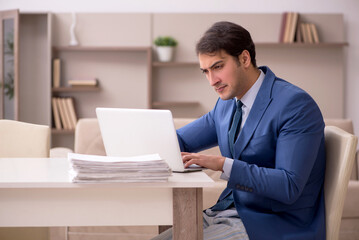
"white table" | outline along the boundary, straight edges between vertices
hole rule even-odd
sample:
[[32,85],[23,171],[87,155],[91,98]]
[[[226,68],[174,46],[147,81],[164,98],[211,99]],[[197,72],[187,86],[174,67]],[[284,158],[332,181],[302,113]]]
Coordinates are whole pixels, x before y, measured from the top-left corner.
[[203,239],[202,200],[202,187],[213,187],[213,180],[203,172],[183,173],[173,173],[168,182],[162,183],[112,183],[80,184],[71,182],[68,175],[69,164],[66,158],[0,158],[0,227],[69,226],[118,226],[141,225],[173,225],[174,239]]

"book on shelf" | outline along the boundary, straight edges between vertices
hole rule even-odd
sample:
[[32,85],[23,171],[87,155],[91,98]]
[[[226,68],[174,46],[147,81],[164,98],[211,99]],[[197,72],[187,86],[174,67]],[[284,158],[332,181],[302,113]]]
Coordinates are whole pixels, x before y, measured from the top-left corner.
[[302,23],[298,22],[298,25],[296,31],[295,38],[295,42],[301,43],[304,42],[302,33],[300,24]]
[[280,31],[279,42],[283,43],[284,41],[286,30],[286,26],[287,22],[288,12],[284,12],[282,15],[281,25],[280,27]]
[[318,32],[315,24],[311,23],[310,25],[311,31],[313,38],[313,42],[316,43],[320,43]]
[[307,43],[314,43],[313,35],[312,30],[311,24],[309,23],[302,23],[301,26],[302,33],[304,37],[304,42]]
[[61,130],[62,128],[62,126],[60,118],[60,114],[56,100],[57,99],[53,97],[52,100],[52,106],[53,114],[54,124],[56,129]]
[[295,12],[291,12],[290,15],[291,13],[291,20],[290,25],[287,42],[289,43],[293,43],[295,38],[295,35],[298,23],[299,14]]
[[75,129],[76,127],[77,122],[77,118],[74,105],[74,101],[73,98],[68,97],[67,99],[66,97],[66,101],[69,114],[71,122],[72,129]]
[[68,84],[72,87],[83,86],[97,86],[98,84],[98,80],[95,78],[90,78],[86,79],[78,79],[68,80]]
[[302,42],[307,43],[320,43],[319,37],[316,25],[312,23],[306,23],[302,22],[301,24],[300,22],[300,33],[302,37]]
[[318,32],[315,24],[311,23],[302,22],[300,18],[300,14],[296,12],[284,12],[282,15],[282,19],[281,21],[279,41],[282,43],[292,43],[296,42],[313,43],[320,43]]
[[61,62],[59,58],[55,58],[53,61],[53,87],[55,88],[60,87],[60,83],[61,69]]
[[67,98],[60,98],[62,105],[64,110],[65,118],[67,122],[68,129],[70,130],[75,128],[75,126],[73,126],[70,116],[70,112],[67,104]]
[[280,29],[280,34],[279,41],[283,43],[293,43],[295,38],[296,31],[298,23],[299,15],[297,12],[284,12],[282,15],[282,19]]
[[305,29],[307,36],[307,42],[309,43],[313,43],[313,37],[311,32],[311,28],[309,23],[305,23]]
[[54,118],[55,128],[58,129],[72,130],[75,129],[77,122],[77,117],[74,105],[74,101],[73,98],[69,97],[64,98],[62,97],[53,97],[52,100],[52,106]]
[[290,22],[291,20],[291,14],[288,12],[284,12],[282,18],[282,23],[281,30],[282,28],[283,32],[280,37],[281,37],[280,42],[284,43],[287,42],[288,37],[289,33]]
[[306,32],[306,23],[300,23],[300,29],[303,40],[304,43],[308,43],[309,42],[307,30]]
[[69,153],[68,155],[68,159],[70,166],[69,177],[72,182],[86,183],[107,182],[166,182],[169,176],[171,176],[172,172],[166,161],[161,158],[159,154],[142,155],[129,157],[118,157],[104,156]]
[[63,106],[61,98],[54,98],[56,99],[56,103],[59,110],[61,122],[62,123],[63,129],[68,130],[69,128],[69,127],[66,116],[65,117],[65,113],[64,106]]

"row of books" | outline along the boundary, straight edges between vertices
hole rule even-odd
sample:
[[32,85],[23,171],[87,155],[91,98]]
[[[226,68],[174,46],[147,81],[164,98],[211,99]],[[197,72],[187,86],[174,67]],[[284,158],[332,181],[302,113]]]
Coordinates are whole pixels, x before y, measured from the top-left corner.
[[311,23],[300,23],[300,29],[298,37],[298,42],[311,43],[319,43],[319,36],[315,24]]
[[71,182],[84,183],[107,182],[164,182],[168,181],[168,177],[172,175],[172,171],[166,161],[161,158],[159,154],[142,155],[130,157],[116,157],[92,155],[69,153],[68,155],[68,159],[70,166],[70,170],[69,174]]
[[282,19],[280,31],[279,42],[284,43],[302,42],[307,43],[319,43],[320,41],[317,28],[315,24],[301,21],[299,13],[295,12],[286,12],[282,14]]
[[60,98],[58,97],[53,97],[52,100],[52,104],[53,116],[55,128],[59,130],[63,129],[67,130],[71,130],[75,129],[77,122],[77,117],[74,105],[74,101],[73,98],[69,97]]
[[[96,78],[90,77],[79,77],[75,79],[68,80],[68,85],[72,87],[83,86],[96,86],[98,85],[98,81]],[[53,61],[53,87],[56,88],[60,87],[61,83],[60,84],[61,74],[61,61],[59,58],[55,58]]]

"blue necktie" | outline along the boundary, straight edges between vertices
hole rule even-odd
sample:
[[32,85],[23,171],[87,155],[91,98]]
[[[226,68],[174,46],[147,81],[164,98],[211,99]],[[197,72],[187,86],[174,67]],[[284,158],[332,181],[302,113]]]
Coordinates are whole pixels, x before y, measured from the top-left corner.
[[[242,119],[242,109],[243,103],[239,100],[237,100],[237,107],[232,120],[232,124],[230,129],[228,133],[228,137],[231,153],[233,157],[234,152],[233,150],[235,141],[239,133],[240,128]],[[233,194],[232,192],[223,199],[217,202],[211,209],[214,211],[222,211],[231,207],[234,202],[233,198]]]
[[237,107],[233,117],[232,124],[230,129],[228,133],[228,137],[230,149],[233,158],[234,150],[234,144],[237,137],[239,133],[240,128],[242,119],[242,109],[243,103],[239,100],[237,100]]

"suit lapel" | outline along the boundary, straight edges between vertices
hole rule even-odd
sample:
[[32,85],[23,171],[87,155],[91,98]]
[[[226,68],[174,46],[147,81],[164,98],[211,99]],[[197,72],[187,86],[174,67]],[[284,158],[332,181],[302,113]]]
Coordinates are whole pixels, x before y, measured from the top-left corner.
[[266,68],[261,68],[266,75],[260,88],[248,117],[235,143],[234,150],[234,158],[237,159],[239,158],[242,152],[247,145],[264,114],[271,101],[271,90],[275,79],[275,75],[271,71],[269,68],[265,67]]

